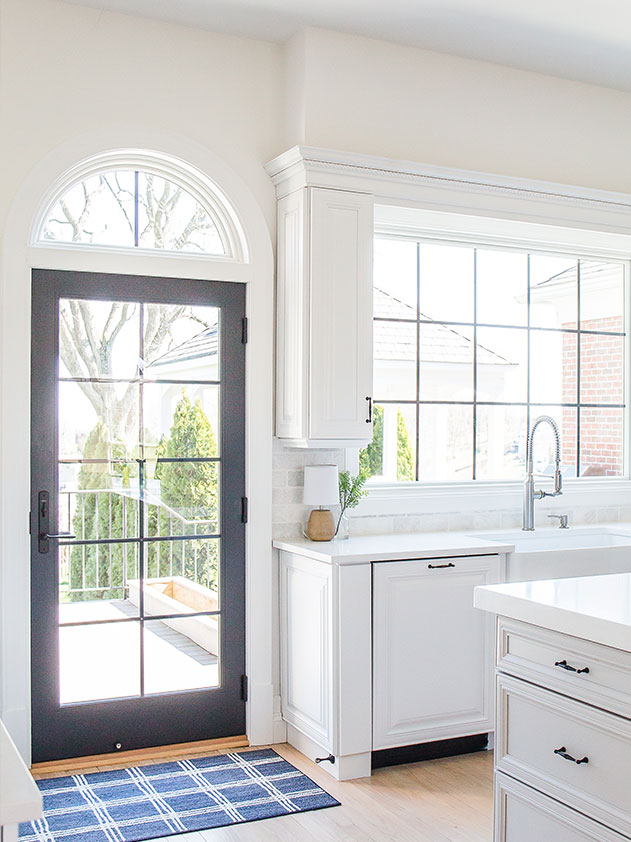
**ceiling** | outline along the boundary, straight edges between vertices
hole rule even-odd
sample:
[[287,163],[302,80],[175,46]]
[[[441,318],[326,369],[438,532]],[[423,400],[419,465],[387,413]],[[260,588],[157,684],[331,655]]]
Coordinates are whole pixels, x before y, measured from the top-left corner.
[[77,4],[175,22],[216,31],[282,42],[305,26],[315,26],[377,38],[625,90],[631,91],[631,3],[627,0],[67,0]]

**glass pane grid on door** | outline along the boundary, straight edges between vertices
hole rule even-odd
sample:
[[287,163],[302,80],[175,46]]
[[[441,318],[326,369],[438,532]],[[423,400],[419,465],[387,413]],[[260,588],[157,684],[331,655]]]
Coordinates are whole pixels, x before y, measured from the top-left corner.
[[62,298],[59,305],[58,452],[58,529],[71,534],[59,544],[59,626],[60,703],[64,705],[220,686],[220,508],[220,308],[132,302],[111,302]]

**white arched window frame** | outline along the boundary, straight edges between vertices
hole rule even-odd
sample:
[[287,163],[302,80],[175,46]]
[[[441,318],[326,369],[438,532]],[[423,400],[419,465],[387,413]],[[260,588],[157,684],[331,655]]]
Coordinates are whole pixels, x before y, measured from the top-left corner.
[[[191,165],[173,157],[141,150],[131,149],[105,153],[82,161],[64,174],[50,188],[33,223],[29,244],[35,248],[46,248],[148,254],[176,255],[183,258],[205,259],[233,264],[249,263],[249,256],[245,234],[237,215],[225,194],[211,179]],[[87,179],[115,171],[136,171],[149,174],[166,180],[180,187],[205,209],[215,226],[224,248],[224,254],[199,252],[195,253],[130,245],[114,245],[46,239],[42,236],[45,224],[56,203],[74,187]]]

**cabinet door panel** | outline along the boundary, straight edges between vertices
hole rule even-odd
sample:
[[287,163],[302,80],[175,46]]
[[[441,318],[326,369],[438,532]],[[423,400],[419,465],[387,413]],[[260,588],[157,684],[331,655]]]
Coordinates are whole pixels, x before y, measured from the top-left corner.
[[281,568],[281,687],[283,715],[286,721],[330,751],[333,750],[331,626],[331,567],[293,554],[283,553]]
[[496,555],[461,558],[377,563],[373,565],[374,697],[373,750],[484,732],[492,729],[492,702],[493,630],[491,616],[473,608],[473,588],[477,585],[493,583],[499,580],[499,559]]
[[277,306],[276,429],[278,437],[299,438],[307,436],[307,380],[302,374],[308,358],[308,308],[307,235],[305,207],[307,193],[306,188],[282,198],[278,204]]
[[372,393],[372,275],[373,201],[371,196],[313,187],[311,191],[311,278],[310,287],[311,327],[309,434],[312,439],[357,439],[370,441],[373,427],[367,422],[369,408],[367,399]]

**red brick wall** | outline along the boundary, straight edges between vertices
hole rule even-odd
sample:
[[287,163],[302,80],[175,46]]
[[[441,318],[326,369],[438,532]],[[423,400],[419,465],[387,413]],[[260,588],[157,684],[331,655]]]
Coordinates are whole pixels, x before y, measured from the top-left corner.
[[[580,403],[619,403],[623,401],[624,364],[623,345],[619,338],[601,335],[581,334]],[[603,409],[582,407],[580,430],[580,461],[581,475],[604,476],[620,476],[623,471],[623,411],[619,409]],[[563,346],[563,402],[576,401],[576,342],[574,334],[565,334]],[[563,460],[567,465],[576,453],[576,410],[567,408],[563,410],[562,438],[567,457]],[[617,331],[624,329],[622,315],[582,322],[583,329]],[[568,328],[574,328],[576,323],[563,325]]]

